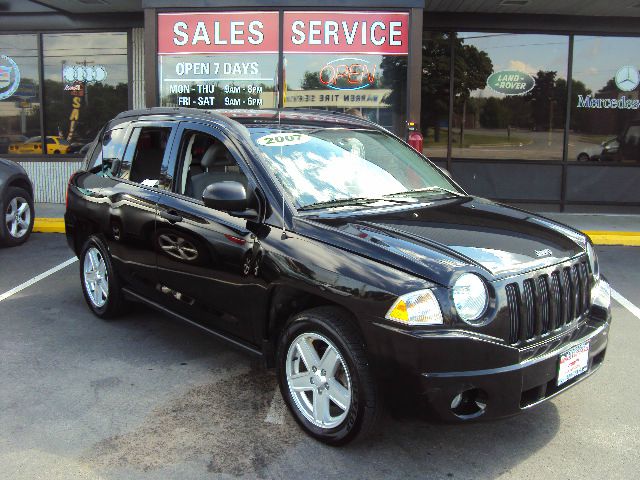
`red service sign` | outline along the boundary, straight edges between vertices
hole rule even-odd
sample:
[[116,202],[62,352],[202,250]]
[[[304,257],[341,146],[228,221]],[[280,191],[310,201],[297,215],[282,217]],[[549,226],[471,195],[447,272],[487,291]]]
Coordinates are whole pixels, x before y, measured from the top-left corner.
[[405,12],[337,12],[327,11],[307,12],[284,12],[284,53],[328,53],[403,55],[408,54],[409,13]]
[[279,41],[278,34],[278,12],[248,12],[226,12],[164,13],[158,14],[158,55],[170,54],[252,53],[277,53]]

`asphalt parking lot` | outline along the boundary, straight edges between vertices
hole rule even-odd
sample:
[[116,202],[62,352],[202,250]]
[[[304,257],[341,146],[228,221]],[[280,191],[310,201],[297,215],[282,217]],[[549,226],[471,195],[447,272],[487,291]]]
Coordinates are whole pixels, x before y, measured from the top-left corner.
[[[497,478],[638,478],[637,461],[640,448],[640,319],[614,301],[614,318],[605,365],[594,377],[526,414],[502,421],[461,425],[444,425],[411,418],[386,415],[374,437],[342,449],[327,447],[305,436],[285,411],[272,374],[249,357],[191,328],[140,306],[119,321],[105,322],[93,316],[85,305],[78,279],[78,263],[74,263],[0,302],[0,478],[5,479],[174,479],[229,478],[379,479],[447,478],[460,479]],[[73,256],[61,234],[36,234],[21,248],[0,250],[0,295]],[[615,290],[638,305],[640,257],[635,247],[600,247],[601,268]]]

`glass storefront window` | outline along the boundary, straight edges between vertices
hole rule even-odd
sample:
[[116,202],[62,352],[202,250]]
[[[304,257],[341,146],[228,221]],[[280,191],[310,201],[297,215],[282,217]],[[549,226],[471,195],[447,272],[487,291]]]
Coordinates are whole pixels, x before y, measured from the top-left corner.
[[287,11],[284,15],[284,62],[285,93],[283,104],[285,108],[311,108],[341,111],[367,118],[403,136],[405,130],[407,91],[408,13],[404,12]]
[[159,57],[160,91],[160,106],[185,107],[205,109],[218,109],[247,108],[251,109],[276,108],[277,98],[275,93],[278,54],[243,55],[237,54],[210,54],[208,55],[163,55]]
[[464,158],[547,160],[562,160],[563,152],[566,103],[568,51],[569,40],[568,36],[528,34],[496,33],[465,33],[457,33],[454,38],[454,110],[452,136],[452,157]]
[[272,108],[277,107],[278,31],[278,12],[186,12],[158,14],[158,68],[161,106],[184,107],[207,109],[230,109],[234,108],[249,109]]
[[81,33],[47,34],[43,35],[45,118],[45,128],[47,139],[52,141],[54,148],[48,148],[50,154],[77,154],[83,146],[92,141],[102,126],[109,120],[128,107],[128,82],[127,35],[124,31],[110,33]]
[[[0,154],[42,154],[42,145],[40,136],[40,97],[39,93],[40,81],[38,73],[38,52],[36,35],[0,35]],[[26,143],[30,138],[34,141]]]
[[568,160],[600,162],[616,162],[640,163],[640,76],[638,72],[638,53],[640,49],[640,38],[577,36],[574,39],[573,75]]
[[449,112],[450,72],[450,61],[451,51],[449,33],[424,31],[422,42],[421,107],[421,129],[424,136],[424,154],[432,158],[447,158],[447,152]]
[[398,133],[402,132],[405,115],[406,93],[406,56],[361,54],[354,57],[343,54],[289,54],[285,57],[286,87],[284,102],[285,108],[309,108],[341,111],[364,117]]

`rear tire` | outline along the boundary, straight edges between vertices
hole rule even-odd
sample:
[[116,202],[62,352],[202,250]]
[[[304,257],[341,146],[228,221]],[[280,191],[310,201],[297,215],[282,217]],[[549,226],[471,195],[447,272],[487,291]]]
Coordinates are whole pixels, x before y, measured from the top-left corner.
[[18,246],[26,242],[32,233],[35,215],[33,201],[30,194],[26,190],[16,187],[7,188],[3,197],[0,202],[2,206],[2,214],[0,218],[0,244],[10,247]]
[[338,309],[329,307],[319,307],[302,312],[294,316],[281,333],[277,353],[277,375],[282,396],[298,424],[311,436],[330,445],[344,445],[372,430],[376,422],[380,408],[377,389],[366,355],[364,344],[360,334],[344,313]]
[[95,236],[90,236],[84,244],[79,255],[80,265],[80,278],[85,300],[94,314],[102,319],[114,318],[122,314],[126,306],[126,302],[123,296],[119,280],[108,250],[102,240]]
[[589,155],[585,153],[582,153],[578,155],[577,160],[581,162],[586,162],[590,160],[590,159]]

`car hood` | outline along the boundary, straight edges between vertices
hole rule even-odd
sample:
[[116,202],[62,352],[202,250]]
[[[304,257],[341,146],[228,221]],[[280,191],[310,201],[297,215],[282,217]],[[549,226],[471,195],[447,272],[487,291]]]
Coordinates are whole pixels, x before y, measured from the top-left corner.
[[340,237],[348,237],[348,247],[364,255],[376,258],[443,284],[448,284],[451,276],[461,269],[483,271],[496,279],[558,263],[584,252],[586,239],[583,234],[553,221],[533,214],[478,198],[466,197],[440,200],[420,205],[348,211],[335,209],[310,217],[304,217],[304,221],[324,231],[323,237],[339,242]]

